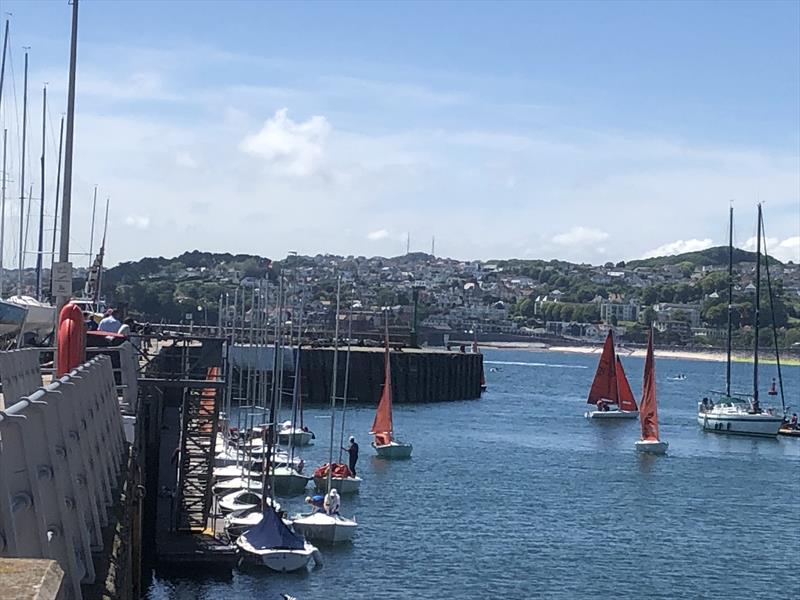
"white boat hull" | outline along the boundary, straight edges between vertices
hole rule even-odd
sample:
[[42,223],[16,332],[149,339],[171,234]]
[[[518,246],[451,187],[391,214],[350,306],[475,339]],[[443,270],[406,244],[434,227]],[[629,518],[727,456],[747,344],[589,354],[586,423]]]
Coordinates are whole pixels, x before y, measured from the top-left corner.
[[698,423],[704,431],[721,434],[766,437],[776,437],[783,421],[782,417],[766,414],[719,414],[711,413],[698,413]]
[[635,419],[639,417],[638,411],[607,410],[609,411],[589,411],[585,413],[585,418],[596,419]]
[[276,493],[280,495],[290,495],[303,493],[307,486],[311,478],[300,474],[294,470],[283,467],[276,467],[272,474]]
[[[338,478],[334,477],[331,480],[332,487],[336,489],[340,495],[345,495],[357,493],[359,492],[362,479],[359,477]],[[314,480],[315,486],[317,490],[323,491],[327,489],[327,477],[315,477]]]
[[303,549],[289,550],[291,549],[270,549],[256,550],[248,543],[244,537],[240,537],[236,540],[238,546],[250,560],[258,563],[274,571],[283,573],[297,571],[307,568],[310,562],[315,556],[319,556],[319,550],[314,546],[306,542]]
[[660,455],[665,454],[669,445],[667,441],[653,440],[640,440],[635,443],[635,447],[638,452]]
[[351,540],[357,530],[357,524],[355,520],[347,519],[338,515],[328,515],[324,513],[317,513],[300,517],[293,519],[293,526],[296,531],[311,540],[334,544]]
[[292,445],[297,447],[302,446],[306,446],[310,444],[314,438],[313,433],[300,429],[296,429],[293,431],[279,431],[277,435],[278,442],[283,445]]
[[213,493],[216,495],[226,495],[234,491],[245,489],[257,492],[261,492],[263,486],[260,480],[237,477],[232,479],[227,479],[217,482],[212,488]]
[[373,446],[376,450],[378,457],[386,459],[406,459],[411,457],[413,449],[413,445],[409,443],[404,443],[393,441],[389,444],[385,445],[377,445],[373,443]]

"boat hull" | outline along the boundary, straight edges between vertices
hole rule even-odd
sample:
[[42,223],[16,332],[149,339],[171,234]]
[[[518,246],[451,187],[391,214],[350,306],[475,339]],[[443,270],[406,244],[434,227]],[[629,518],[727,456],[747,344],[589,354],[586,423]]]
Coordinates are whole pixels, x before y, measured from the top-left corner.
[[783,421],[781,417],[765,414],[725,414],[699,413],[698,418],[698,423],[704,431],[728,435],[736,435],[760,437],[776,437]]
[[667,441],[653,440],[640,440],[635,443],[635,447],[638,452],[650,454],[661,455],[665,454],[669,445]]
[[303,549],[289,550],[291,549],[269,549],[257,550],[252,548],[242,536],[237,539],[237,544],[247,558],[249,562],[254,562],[262,565],[274,571],[284,573],[302,570],[307,568],[311,560],[319,554],[317,548],[307,542]]
[[354,535],[357,528],[356,522],[337,515],[327,515],[323,513],[317,513],[313,515],[297,518],[293,520],[293,526],[296,531],[305,537],[310,540],[332,544],[340,543],[350,541]]
[[637,419],[639,415],[638,411],[607,410],[609,411],[589,411],[585,413],[585,417],[591,419]]
[[315,436],[310,432],[299,430],[292,431],[294,432],[281,431],[277,433],[278,442],[283,445],[304,446],[310,445]]
[[389,459],[393,460],[398,459],[407,459],[411,457],[413,449],[413,445],[409,443],[401,443],[393,441],[387,445],[377,445],[373,443],[373,446],[377,453],[378,457],[385,459]]
[[[340,495],[347,495],[357,493],[359,492],[362,479],[359,477],[338,478],[334,477],[331,480],[332,487],[336,489]],[[314,481],[316,489],[322,491],[326,490],[327,486],[327,477],[315,477]]]
[[273,479],[276,493],[280,495],[293,495],[303,493],[307,486],[311,478],[283,468],[276,468],[273,472]]
[[783,436],[800,438],[800,430],[796,429],[787,428],[787,427],[780,428],[778,433]]

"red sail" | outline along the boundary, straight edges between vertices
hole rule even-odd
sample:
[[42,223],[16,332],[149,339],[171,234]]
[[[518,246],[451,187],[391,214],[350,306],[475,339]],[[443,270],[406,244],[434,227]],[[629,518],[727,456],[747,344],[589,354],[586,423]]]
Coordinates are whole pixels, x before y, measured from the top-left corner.
[[619,393],[619,409],[625,411],[630,411],[634,412],[638,410],[634,396],[626,376],[619,355],[616,358],[616,371]]
[[613,332],[609,330],[591,388],[587,402],[589,404],[596,404],[600,400],[606,400],[616,404],[618,396],[618,389],[616,377],[615,352],[613,338]]
[[390,443],[392,439],[393,428],[392,415],[392,392],[389,341],[387,332],[385,352],[385,376],[383,389],[377,409],[375,417],[370,433],[375,435],[375,443],[378,445],[386,445]]
[[652,330],[648,337],[648,345],[644,370],[643,389],[640,410],[641,436],[643,441],[659,441],[656,394],[655,371],[653,353]]

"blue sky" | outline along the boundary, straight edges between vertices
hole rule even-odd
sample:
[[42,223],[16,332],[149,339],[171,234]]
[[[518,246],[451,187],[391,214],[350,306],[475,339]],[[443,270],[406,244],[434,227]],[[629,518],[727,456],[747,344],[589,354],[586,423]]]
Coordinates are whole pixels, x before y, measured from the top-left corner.
[[[394,255],[403,251],[410,231],[412,249],[428,250],[435,235],[437,253],[460,258],[561,258],[598,263],[724,243],[728,202],[735,200],[738,244],[752,245],[756,200],[764,201],[770,247],[782,258],[800,260],[800,2],[551,3],[405,3],[111,2],[85,1],[81,3],[76,136],[73,249],[88,251],[92,188],[98,183],[101,198],[112,197],[109,256],[112,262],[197,248],[283,256],[288,251]],[[66,2],[3,2],[0,9],[11,14],[12,73],[4,90],[2,120],[10,135],[9,196],[18,197],[22,46],[31,46],[29,162],[37,196],[42,82],[49,82],[51,128],[47,132],[49,165],[55,165],[58,119],[65,103],[70,8]],[[14,232],[6,240],[6,260],[14,260]],[[52,200],[55,169],[50,166],[46,194]]]

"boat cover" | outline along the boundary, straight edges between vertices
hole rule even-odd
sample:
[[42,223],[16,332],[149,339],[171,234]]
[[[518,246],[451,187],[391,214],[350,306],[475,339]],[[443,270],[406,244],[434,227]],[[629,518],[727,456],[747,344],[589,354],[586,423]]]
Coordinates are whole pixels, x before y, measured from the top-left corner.
[[251,546],[257,550],[272,549],[290,549],[295,550],[304,548],[304,538],[290,530],[273,509],[268,508],[263,512],[263,517],[259,524],[244,532],[243,535]]
[[[352,473],[347,465],[340,463],[334,463],[333,466],[332,477],[342,479],[352,477]],[[315,470],[313,476],[314,478],[323,477],[327,477],[329,465],[326,463]]]

